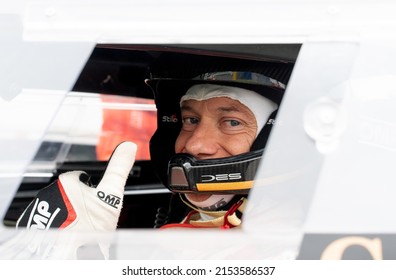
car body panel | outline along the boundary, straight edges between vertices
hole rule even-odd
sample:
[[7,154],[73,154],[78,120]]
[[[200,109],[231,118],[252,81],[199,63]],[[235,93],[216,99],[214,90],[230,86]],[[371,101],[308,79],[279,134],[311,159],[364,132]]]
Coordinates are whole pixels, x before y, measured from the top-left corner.
[[[283,58],[279,56],[281,48],[273,55],[271,45],[300,45],[297,59],[259,170],[256,183],[250,194],[242,228],[228,232],[211,230],[194,231],[178,230],[121,229],[114,233],[112,257],[118,259],[317,259],[329,257],[321,254],[336,240],[351,236],[359,236],[375,245],[373,250],[366,243],[354,240],[333,256],[341,259],[345,249],[353,245],[361,246],[364,253],[357,253],[351,258],[395,258],[393,253],[378,254],[378,248],[385,250],[396,232],[393,164],[395,157],[395,86],[392,82],[395,77],[396,46],[394,13],[396,5],[388,1],[265,1],[259,2],[251,1],[230,5],[224,1],[204,1],[199,5],[183,6],[177,1],[137,3],[119,1],[88,1],[82,4],[77,1],[14,1],[0,13],[0,29],[2,33],[0,52],[6,54],[0,66],[2,77],[0,84],[0,118],[5,121],[0,122],[0,213],[5,214],[22,180],[23,175],[40,146],[45,134],[65,96],[71,91],[91,54],[98,45],[114,45],[126,48],[151,45],[157,48],[181,47],[189,53],[191,45],[205,52],[217,52],[210,44],[238,45],[245,42],[265,46],[260,50],[267,54],[267,59],[290,61],[297,54],[287,49]],[[5,245],[14,233],[12,229],[0,223],[0,242]],[[316,247],[321,234],[328,234],[319,252],[309,253],[307,249]],[[252,53],[243,48],[240,57],[251,57]],[[221,18],[216,11],[221,8],[223,12]],[[238,21],[232,14],[238,12]],[[12,258],[12,253],[2,258]]]

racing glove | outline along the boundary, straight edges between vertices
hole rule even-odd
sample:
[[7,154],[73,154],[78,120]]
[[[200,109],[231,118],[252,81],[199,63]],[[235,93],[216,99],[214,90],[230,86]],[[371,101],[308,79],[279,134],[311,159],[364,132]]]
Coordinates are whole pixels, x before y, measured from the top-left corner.
[[[97,186],[91,184],[87,173],[83,171],[72,171],[61,174],[56,181],[41,190],[19,218],[17,222],[17,228],[23,231],[21,236],[10,243],[8,250],[14,251],[15,258],[56,259],[78,259],[77,250],[86,244],[97,244],[104,259],[109,259],[110,238],[107,234],[115,231],[123,203],[123,194],[126,181],[135,161],[136,149],[136,144],[129,142],[123,142],[116,147],[108,163],[105,173]],[[62,229],[54,234],[47,230],[51,228]]]

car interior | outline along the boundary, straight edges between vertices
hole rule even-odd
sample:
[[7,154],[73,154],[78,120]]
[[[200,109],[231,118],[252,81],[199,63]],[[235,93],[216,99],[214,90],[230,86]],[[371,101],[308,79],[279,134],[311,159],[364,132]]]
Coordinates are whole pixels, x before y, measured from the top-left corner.
[[209,72],[234,70],[255,72],[263,74],[287,85],[291,76],[301,45],[297,44],[173,44],[162,45],[144,44],[97,44],[87,61],[74,85],[67,94],[32,161],[27,168],[17,192],[9,207],[3,221],[4,225],[14,227],[18,218],[40,189],[55,181],[58,175],[71,170],[83,170],[90,174],[93,185],[99,183],[112,151],[118,143],[129,139],[138,144],[139,150],[135,164],[126,183],[124,202],[119,222],[118,228],[155,228],[166,222],[178,222],[186,215],[187,207],[160,182],[151,164],[149,150],[150,138],[156,127],[156,110],[152,92],[145,83],[145,79],[156,78],[172,78],[191,79],[200,74]]

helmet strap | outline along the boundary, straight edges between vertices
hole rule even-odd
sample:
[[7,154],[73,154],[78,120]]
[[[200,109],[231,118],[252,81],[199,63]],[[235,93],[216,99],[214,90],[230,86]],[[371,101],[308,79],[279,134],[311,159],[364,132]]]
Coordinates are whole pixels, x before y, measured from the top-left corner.
[[262,129],[253,143],[251,149],[251,151],[262,149],[265,147],[269,137],[270,132],[274,124],[276,115],[278,110],[275,110],[275,111],[271,113],[266,123]]

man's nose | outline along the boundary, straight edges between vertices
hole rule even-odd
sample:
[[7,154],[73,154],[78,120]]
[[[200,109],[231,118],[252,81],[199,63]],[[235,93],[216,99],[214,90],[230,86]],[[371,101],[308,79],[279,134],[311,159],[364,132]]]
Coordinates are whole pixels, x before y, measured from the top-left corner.
[[200,124],[196,128],[187,140],[185,146],[186,152],[196,157],[208,156],[215,155],[218,150],[219,145],[218,144],[218,135],[213,127],[207,126]]

